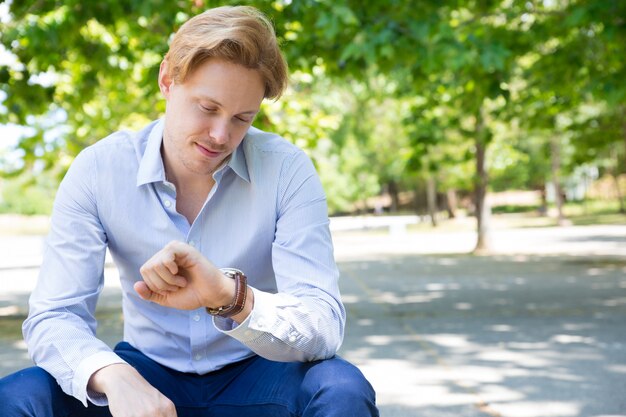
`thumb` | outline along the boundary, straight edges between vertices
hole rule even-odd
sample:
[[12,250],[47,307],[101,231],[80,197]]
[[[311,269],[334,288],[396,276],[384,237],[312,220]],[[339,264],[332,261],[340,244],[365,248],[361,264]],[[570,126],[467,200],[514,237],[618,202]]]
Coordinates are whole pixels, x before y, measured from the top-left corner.
[[145,282],[143,281],[138,281],[133,285],[134,289],[139,296],[144,300],[148,301],[152,301],[153,297],[158,294],[149,289],[149,288]]

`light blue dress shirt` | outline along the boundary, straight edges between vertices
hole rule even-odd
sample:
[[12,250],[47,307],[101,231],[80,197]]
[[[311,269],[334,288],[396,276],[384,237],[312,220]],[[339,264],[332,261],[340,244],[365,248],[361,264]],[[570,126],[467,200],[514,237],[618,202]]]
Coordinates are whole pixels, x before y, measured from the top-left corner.
[[[307,361],[332,357],[342,342],[346,314],[338,291],[338,271],[334,260],[325,195],[313,165],[302,151],[278,136],[251,128],[228,162],[214,174],[215,184],[199,214],[192,225],[176,209],[176,189],[166,180],[160,152],[164,122],[159,119],[139,132],[117,132],[87,148],[76,157],[57,193],[38,283],[31,297],[29,315],[23,326],[24,335],[33,361],[54,376],[64,391],[85,403],[87,398],[98,405],[106,404],[106,398],[86,389],[90,375],[104,366],[122,361],[108,346],[97,338],[94,312],[99,293],[103,289],[105,252],[108,248],[119,271],[123,296],[124,339],[160,364],[180,371],[203,374],[256,354],[277,361]],[[254,292],[255,303],[252,313],[240,325],[229,319],[213,318],[202,309],[187,311],[164,307],[141,299],[134,291],[133,284],[141,278],[139,267],[171,240],[184,241],[194,246],[218,267],[234,267],[244,271]]]

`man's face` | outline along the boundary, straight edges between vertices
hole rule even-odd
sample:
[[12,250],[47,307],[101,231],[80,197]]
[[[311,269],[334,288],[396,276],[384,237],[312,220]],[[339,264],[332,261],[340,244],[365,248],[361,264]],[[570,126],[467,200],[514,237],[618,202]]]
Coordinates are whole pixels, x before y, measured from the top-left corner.
[[159,79],[159,85],[167,101],[163,139],[163,157],[168,174],[178,178],[196,175],[206,176],[211,175],[242,141],[256,114],[264,97],[264,84],[260,74],[256,71],[219,59],[208,59],[191,74],[183,84],[176,84],[166,74],[166,63],[162,64]]

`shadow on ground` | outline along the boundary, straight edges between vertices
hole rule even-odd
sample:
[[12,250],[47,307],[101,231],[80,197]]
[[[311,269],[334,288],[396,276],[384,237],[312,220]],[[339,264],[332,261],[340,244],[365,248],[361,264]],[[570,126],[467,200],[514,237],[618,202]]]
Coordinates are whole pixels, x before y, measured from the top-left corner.
[[474,257],[460,255],[383,257],[366,261],[341,263],[343,295],[350,321],[341,354],[359,365],[375,386],[383,415],[438,416],[604,416],[626,415],[626,335],[623,324],[626,320],[626,260],[614,258],[512,256]]

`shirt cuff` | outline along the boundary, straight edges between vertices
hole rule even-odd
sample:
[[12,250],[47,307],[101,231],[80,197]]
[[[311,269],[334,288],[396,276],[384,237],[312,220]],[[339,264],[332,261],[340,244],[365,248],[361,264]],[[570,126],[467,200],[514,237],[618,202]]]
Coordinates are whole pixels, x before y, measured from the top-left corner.
[[90,378],[97,371],[109,365],[120,363],[127,363],[116,354],[110,351],[102,351],[88,357],[81,361],[74,374],[72,385],[72,395],[80,401],[81,401],[86,408],[88,405],[87,400],[98,406],[104,406],[108,405],[108,401],[105,395],[94,391],[88,390],[87,386]]
[[254,292],[254,305],[250,314],[242,323],[238,324],[230,318],[224,318],[217,316],[214,317],[214,324],[217,330],[236,339],[245,344],[255,340],[268,333],[272,333],[272,330],[276,328],[279,321],[276,312],[275,294],[268,293],[249,287]]

